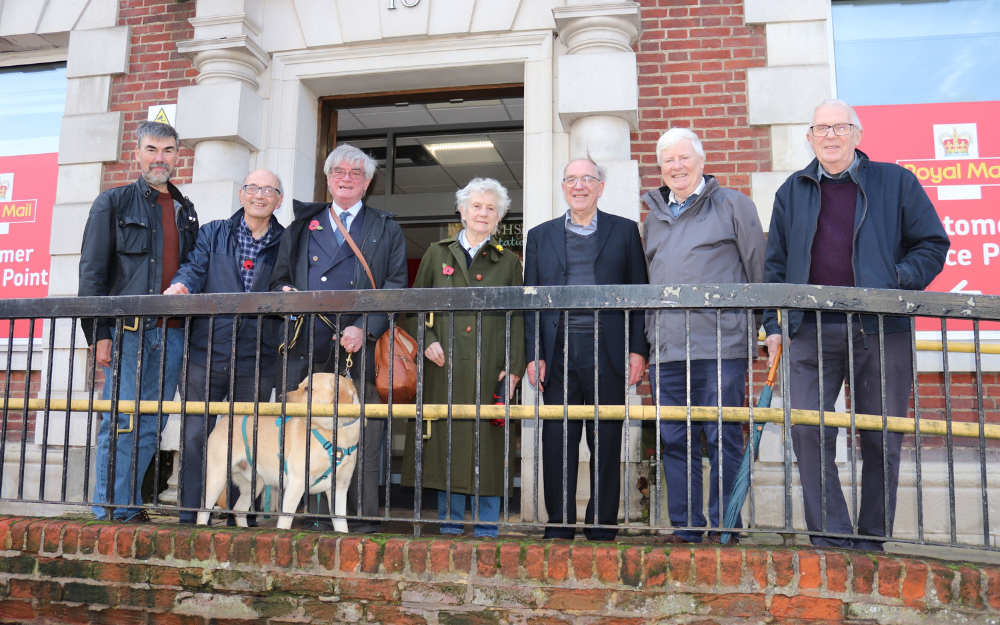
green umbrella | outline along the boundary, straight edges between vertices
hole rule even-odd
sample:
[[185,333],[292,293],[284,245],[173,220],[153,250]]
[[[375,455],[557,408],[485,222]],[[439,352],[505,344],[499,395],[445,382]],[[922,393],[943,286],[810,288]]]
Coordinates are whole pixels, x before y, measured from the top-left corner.
[[[723,527],[734,527],[747,496],[750,485],[750,466],[754,462],[755,452],[758,448],[762,434],[764,423],[755,423],[750,436],[737,474],[734,480],[724,518]],[[775,358],[770,368],[765,385],[756,404],[757,408],[769,408],[772,400],[773,388],[781,355],[781,346],[779,344]],[[731,532],[723,532],[721,538],[722,544],[729,544]]]

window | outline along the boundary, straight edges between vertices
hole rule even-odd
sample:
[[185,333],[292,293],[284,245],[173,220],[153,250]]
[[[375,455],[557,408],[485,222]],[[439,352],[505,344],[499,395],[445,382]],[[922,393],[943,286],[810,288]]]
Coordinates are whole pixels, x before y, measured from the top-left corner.
[[855,0],[846,2],[835,2],[832,7],[835,60],[838,97],[854,105],[912,104],[924,103],[991,101],[1000,100],[1000,0],[964,0],[889,2],[869,0]]

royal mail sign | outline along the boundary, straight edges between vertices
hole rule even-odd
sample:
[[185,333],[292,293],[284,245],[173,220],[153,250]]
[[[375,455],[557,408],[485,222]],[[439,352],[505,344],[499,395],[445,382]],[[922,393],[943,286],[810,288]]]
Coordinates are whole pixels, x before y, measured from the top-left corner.
[[[874,160],[894,162],[912,172],[927,192],[951,241],[944,269],[927,290],[979,294],[1000,294],[1000,102],[955,103],[875,106],[856,107],[865,131],[860,148]],[[934,329],[935,321],[927,320],[918,324],[918,329]]]

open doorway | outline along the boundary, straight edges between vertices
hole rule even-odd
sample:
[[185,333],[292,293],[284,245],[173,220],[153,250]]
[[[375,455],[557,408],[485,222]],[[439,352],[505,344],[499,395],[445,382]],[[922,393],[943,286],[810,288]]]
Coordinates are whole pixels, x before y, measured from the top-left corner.
[[[344,142],[364,150],[378,162],[378,169],[364,200],[367,205],[395,213],[406,238],[409,275],[411,286],[424,253],[431,244],[459,233],[462,227],[455,203],[455,193],[475,177],[493,177],[507,188],[512,203],[497,235],[501,245],[522,255],[524,156],[524,111],[523,84],[441,91],[415,92],[324,98],[321,102],[320,138],[317,156],[316,201],[331,201],[322,169],[328,152]],[[390,480],[392,509],[413,509],[414,489],[399,487],[406,428],[405,420],[394,420]],[[512,515],[520,512],[520,460],[511,464],[511,479],[514,493],[509,502]],[[520,458],[520,422],[511,429],[511,443],[516,458]],[[436,511],[437,494],[426,490],[423,499],[427,515]],[[520,403],[520,389],[511,403]]]
[[523,212],[524,148],[523,123],[523,85],[503,85],[495,87],[477,87],[472,89],[327,98],[322,101],[321,134],[316,190],[317,201],[330,201],[322,168],[326,155],[339,143],[349,143],[365,151],[378,161],[379,168],[364,201],[369,205],[395,213],[406,237],[410,280],[414,277],[421,258],[430,244],[455,234],[462,228],[455,204],[455,192],[476,177],[493,177],[506,187],[511,199],[511,205],[498,234],[502,245],[521,253]]

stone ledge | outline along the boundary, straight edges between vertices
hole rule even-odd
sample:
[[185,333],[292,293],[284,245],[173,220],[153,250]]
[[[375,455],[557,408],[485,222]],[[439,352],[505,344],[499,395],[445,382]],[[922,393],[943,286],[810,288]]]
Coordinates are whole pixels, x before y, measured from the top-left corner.
[[904,558],[862,552],[769,547],[659,546],[577,542],[485,541],[358,536],[267,530],[226,530],[186,526],[134,525],[3,516],[0,520],[0,621],[56,618],[69,602],[83,603],[93,618],[99,610],[153,623],[184,613],[191,623],[208,623],[211,619],[236,618],[248,623],[311,619],[313,623],[356,621],[391,623],[447,622],[455,614],[481,613],[486,622],[516,622],[545,617],[555,624],[586,615],[598,622],[662,623],[687,622],[691,617],[802,619],[880,622],[942,618],[986,622],[1000,616],[1000,566],[949,564],[930,558]]

